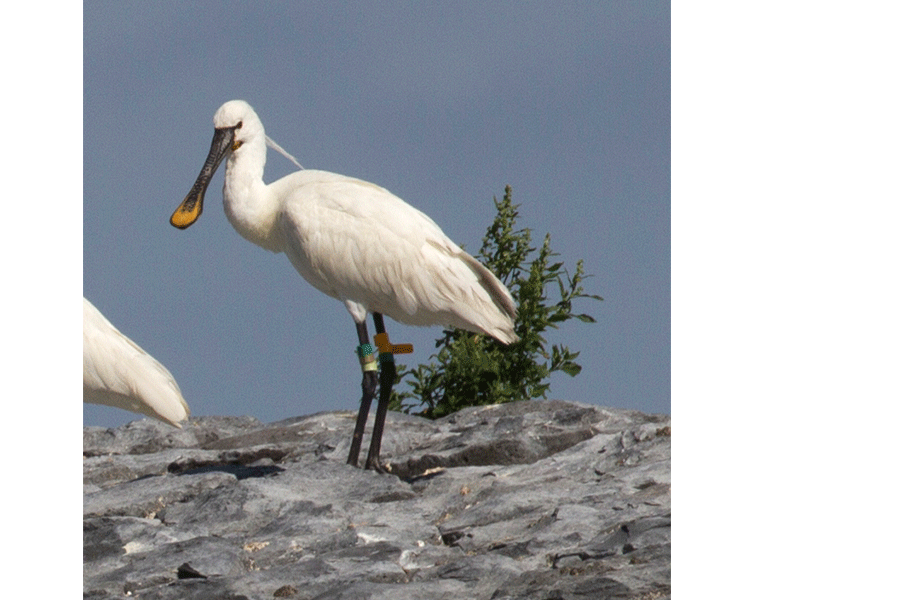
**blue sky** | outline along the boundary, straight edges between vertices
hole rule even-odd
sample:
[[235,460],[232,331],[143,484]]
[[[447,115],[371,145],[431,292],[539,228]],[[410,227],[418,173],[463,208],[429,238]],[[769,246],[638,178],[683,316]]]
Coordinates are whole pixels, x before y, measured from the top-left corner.
[[[170,368],[195,415],[250,414],[266,422],[322,410],[353,409],[358,405],[360,372],[354,357],[355,329],[343,305],[306,285],[283,255],[274,255],[241,239],[228,223],[221,208],[222,173],[212,181],[202,219],[188,231],[176,231],[166,221],[191,186],[205,159],[212,133],[211,115],[226,100],[240,98],[252,103],[271,137],[307,167],[337,172],[377,183],[428,214],[458,243],[476,251],[494,214],[492,200],[510,184],[521,214],[519,225],[532,228],[536,244],[549,232],[552,246],[569,268],[584,258],[587,292],[604,296],[604,302],[585,301],[575,307],[596,317],[597,324],[569,323],[550,337],[580,353],[580,376],[553,375],[550,397],[656,412],[670,412],[670,293],[669,12],[664,4],[601,2],[564,3],[376,3],[366,11],[336,10],[333,3],[216,3],[142,3],[92,2],[84,4],[84,293],[115,325]],[[413,328],[388,322],[392,341],[414,343],[416,361],[426,362],[441,328]],[[132,419],[131,414],[103,407],[85,406],[84,424],[111,425]],[[264,178],[269,182],[294,170],[289,162],[270,151]]]
[[[226,220],[221,207],[222,173],[212,181],[202,219],[188,231],[176,231],[166,221],[195,181],[210,144],[213,112],[225,101],[240,98],[253,104],[269,135],[307,167],[332,171],[376,182],[431,216],[451,238],[475,252],[494,215],[492,200],[510,184],[521,215],[519,225],[531,228],[537,245],[548,232],[552,247],[570,269],[584,259],[587,292],[604,296],[604,302],[584,301],[574,308],[595,316],[597,324],[569,323],[549,338],[580,352],[580,376],[553,375],[549,397],[655,412],[670,412],[670,228],[669,13],[666,4],[606,2],[546,3],[373,3],[365,10],[335,10],[335,3],[221,3],[130,2],[84,3],[84,115],[83,292],[111,321],[172,371],[195,415],[254,415],[265,422],[325,410],[357,408],[360,374],[354,355],[355,329],[343,305],[308,286],[282,255],[274,255],[241,239]],[[416,362],[427,361],[441,328],[412,328],[388,321],[392,341],[414,343]],[[84,425],[116,425],[136,417],[122,410],[84,405]],[[289,162],[270,150],[264,179],[269,182],[294,170]]]

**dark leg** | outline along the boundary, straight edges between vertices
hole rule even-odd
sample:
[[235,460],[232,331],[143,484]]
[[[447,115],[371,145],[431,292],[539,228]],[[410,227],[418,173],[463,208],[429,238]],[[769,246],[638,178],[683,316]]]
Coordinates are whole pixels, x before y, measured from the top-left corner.
[[[375,393],[377,378],[375,371],[363,371],[362,388],[363,394],[360,403],[360,407],[352,440],[348,460],[348,464],[356,466],[358,462],[362,439],[371,403]],[[360,345],[369,344],[369,338],[365,321],[361,323],[356,324],[358,335]]]
[[[379,399],[371,441],[366,463],[366,468],[383,472],[379,459],[381,442],[387,411],[393,385],[396,379],[396,371],[392,354],[383,355],[379,354],[380,376]],[[373,317],[377,333],[385,333],[383,317],[380,313],[374,312]]]

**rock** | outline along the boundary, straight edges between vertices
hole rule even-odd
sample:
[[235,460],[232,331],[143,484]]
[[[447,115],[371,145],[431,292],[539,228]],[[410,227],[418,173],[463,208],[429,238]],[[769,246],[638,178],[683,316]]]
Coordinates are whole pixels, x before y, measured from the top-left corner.
[[194,418],[181,431],[147,419],[114,429],[84,428],[84,598],[141,597],[191,599],[288,598],[300,600],[380,598],[403,599],[660,598],[670,597],[670,417],[559,401],[532,401],[468,409],[436,421],[389,412],[381,456],[391,473],[380,474],[345,465],[355,414],[348,412],[321,413],[265,425],[251,418]]

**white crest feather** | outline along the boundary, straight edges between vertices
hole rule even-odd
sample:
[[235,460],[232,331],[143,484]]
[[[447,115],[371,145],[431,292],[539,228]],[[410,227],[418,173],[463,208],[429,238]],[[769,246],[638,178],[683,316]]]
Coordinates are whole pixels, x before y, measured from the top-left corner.
[[266,136],[266,141],[267,145],[278,152],[284,156],[292,162],[302,170],[303,168],[301,164],[291,155],[282,148],[267,135]]

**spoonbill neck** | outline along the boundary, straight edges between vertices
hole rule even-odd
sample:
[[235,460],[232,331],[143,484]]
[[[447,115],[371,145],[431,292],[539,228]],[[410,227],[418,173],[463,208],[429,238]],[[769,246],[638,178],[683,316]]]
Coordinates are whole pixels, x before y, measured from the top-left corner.
[[227,218],[238,233],[247,240],[273,252],[283,252],[283,243],[277,224],[279,201],[270,185],[265,184],[262,177],[265,160],[265,144],[244,144],[231,154],[226,164],[223,198],[224,208]]

